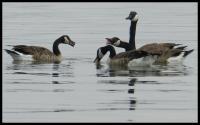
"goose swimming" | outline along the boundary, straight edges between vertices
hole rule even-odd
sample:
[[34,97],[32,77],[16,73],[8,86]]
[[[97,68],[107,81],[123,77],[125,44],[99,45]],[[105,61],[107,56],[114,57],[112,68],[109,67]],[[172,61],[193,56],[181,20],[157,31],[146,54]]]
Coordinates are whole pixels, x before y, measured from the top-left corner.
[[107,52],[110,52],[108,62],[106,62],[110,65],[120,65],[129,66],[127,65],[138,66],[151,65],[157,58],[158,56],[155,54],[151,54],[141,50],[132,50],[127,52],[123,52],[118,54],[116,54],[116,52],[113,46],[111,45],[108,45],[101,47],[97,49],[97,55],[94,61],[94,63],[99,64],[101,59],[102,59]]
[[39,61],[56,62],[60,62],[62,60],[62,56],[60,51],[58,47],[60,43],[65,44],[69,44],[69,45],[74,47],[75,43],[76,42],[72,41],[68,35],[63,35],[54,41],[53,46],[53,52],[52,52],[48,49],[43,47],[37,46],[18,45],[12,46],[14,47],[10,50],[6,49],[4,50],[12,57],[14,61],[18,60],[22,60]]
[[[182,44],[170,43],[149,43],[151,44],[147,44],[137,49],[138,50],[144,51],[151,54],[155,54],[159,55],[159,57],[156,61],[155,64],[163,64],[169,63],[173,58],[173,60],[177,59],[182,60],[188,55],[192,52],[193,52],[193,49],[189,50],[185,50],[187,46],[178,46]],[[117,47],[124,48],[125,50],[126,51],[135,50],[135,40],[136,28],[136,24],[138,20],[138,16],[136,12],[135,11],[131,11],[129,15],[126,19],[132,20],[131,21],[130,32],[130,36],[129,43],[126,42],[121,40],[117,37],[110,38],[106,38],[107,42],[107,44],[109,44],[113,45]]]
[[[172,59],[174,63],[175,59],[177,61],[182,62],[190,53],[194,51],[193,49],[189,50],[185,50],[187,46],[179,46],[182,44],[168,43],[150,43],[152,44],[147,44],[135,50],[142,51],[147,52],[147,53],[155,55],[158,55],[158,57],[154,64],[166,64],[172,61]],[[125,49],[130,47],[128,43],[125,42],[120,40],[118,37],[115,37],[111,38],[106,38],[108,42],[107,43],[108,45],[111,44],[117,47],[125,48]],[[133,51],[131,50],[130,50],[126,52]]]

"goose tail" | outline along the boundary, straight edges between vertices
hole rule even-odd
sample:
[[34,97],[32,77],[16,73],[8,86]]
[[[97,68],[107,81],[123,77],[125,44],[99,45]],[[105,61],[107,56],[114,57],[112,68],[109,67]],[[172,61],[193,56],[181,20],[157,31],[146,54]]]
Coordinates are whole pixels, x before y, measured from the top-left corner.
[[20,60],[20,54],[14,51],[6,49],[3,49],[15,60]]
[[188,51],[185,50],[178,53],[177,54],[176,56],[173,56],[167,59],[168,62],[171,63],[182,63],[185,58],[186,57],[195,50],[193,50],[192,48],[192,50],[188,50]]
[[6,52],[12,56],[13,55],[17,55],[15,56],[20,55],[14,51],[6,49],[4,49]]
[[183,57],[186,57],[187,56],[195,50],[193,48],[192,50],[186,51],[184,51],[184,53]]
[[32,55],[24,55],[18,52],[12,50],[4,49],[13,59],[14,60],[32,60]]
[[177,47],[176,49],[183,50],[188,46],[179,46],[181,47]]

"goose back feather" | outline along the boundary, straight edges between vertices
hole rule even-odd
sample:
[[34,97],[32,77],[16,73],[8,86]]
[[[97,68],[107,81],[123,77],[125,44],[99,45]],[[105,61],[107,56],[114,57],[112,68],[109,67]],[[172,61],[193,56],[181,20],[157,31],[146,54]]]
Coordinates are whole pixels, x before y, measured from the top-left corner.
[[38,46],[34,46],[20,45],[16,45],[10,50],[6,49],[6,52],[11,55],[11,57],[15,60],[35,60],[39,61],[56,62],[60,62],[62,59],[61,53],[60,52],[58,46],[61,43],[68,44],[72,46],[76,45],[75,44],[67,35],[64,35],[55,40],[55,41],[53,45],[53,52],[46,48]]

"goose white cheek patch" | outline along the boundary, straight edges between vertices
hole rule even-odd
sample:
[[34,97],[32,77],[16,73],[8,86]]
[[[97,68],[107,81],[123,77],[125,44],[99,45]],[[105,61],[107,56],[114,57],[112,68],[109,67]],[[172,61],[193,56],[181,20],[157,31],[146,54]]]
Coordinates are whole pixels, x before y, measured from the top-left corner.
[[140,17],[136,14],[134,18],[133,17],[132,21],[137,21],[139,18]]
[[69,41],[67,37],[64,37],[65,41],[65,43],[69,44]]
[[104,56],[102,52],[101,53],[101,49],[98,50],[98,55],[100,59]]
[[119,40],[113,44],[116,46],[119,46],[120,44],[120,40]]

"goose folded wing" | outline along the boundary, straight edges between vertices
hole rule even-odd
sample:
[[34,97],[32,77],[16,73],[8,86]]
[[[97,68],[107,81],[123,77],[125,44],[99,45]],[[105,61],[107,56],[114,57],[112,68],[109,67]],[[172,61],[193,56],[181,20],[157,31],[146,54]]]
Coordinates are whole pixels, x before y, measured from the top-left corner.
[[113,59],[118,59],[122,58],[130,60],[139,58],[144,57],[150,55],[154,55],[152,54],[148,54],[150,53],[140,50],[130,50],[132,51],[123,52],[116,55]]
[[49,50],[45,48],[37,46],[32,46],[20,45],[16,45],[18,46],[14,46],[13,49],[14,50],[23,54],[27,55],[42,54],[51,54],[53,53]]
[[153,44],[149,44],[145,45],[138,49],[139,50],[144,51],[148,53],[153,54],[161,55],[167,51],[171,49],[175,46],[179,44],[169,43],[159,43],[161,44],[155,43],[151,43]]

